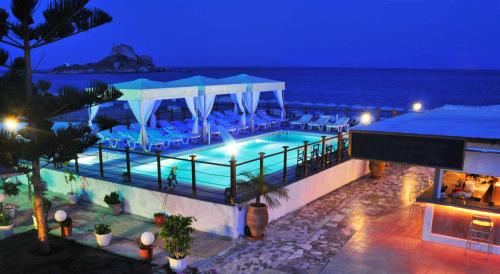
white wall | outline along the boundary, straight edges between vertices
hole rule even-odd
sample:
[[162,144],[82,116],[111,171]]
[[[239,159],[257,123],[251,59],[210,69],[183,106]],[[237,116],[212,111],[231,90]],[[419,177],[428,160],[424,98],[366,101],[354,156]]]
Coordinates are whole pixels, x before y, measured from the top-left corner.
[[[313,175],[287,186],[289,197],[288,201],[284,200],[281,201],[281,207],[275,208],[269,210],[269,220],[272,221],[286,214],[296,210],[305,205],[341,187],[369,173],[368,161],[360,160],[350,160]],[[250,202],[243,205],[244,209],[240,212],[240,218],[239,223],[240,233],[242,235],[245,221],[246,207]]]
[[[187,216],[194,216],[197,220],[192,226],[198,230],[233,238],[243,235],[245,224],[246,204],[238,206],[232,206],[198,200],[190,198],[135,187],[82,176],[79,176],[78,182],[73,185],[82,200],[103,206],[107,206],[103,200],[104,196],[113,191],[118,192],[122,198],[124,212],[141,216],[152,219],[155,212],[159,212],[166,196],[166,211],[170,214],[181,214]],[[369,170],[367,161],[359,160],[350,160],[287,186],[290,198],[287,202],[283,199],[281,207],[270,210],[269,215],[271,221],[297,209],[338,188],[367,174]],[[70,187],[64,182],[64,172],[47,169],[43,169],[41,173],[43,180],[47,182],[47,186],[50,191],[64,194],[70,192]],[[21,181],[26,182],[26,177],[22,176]]]

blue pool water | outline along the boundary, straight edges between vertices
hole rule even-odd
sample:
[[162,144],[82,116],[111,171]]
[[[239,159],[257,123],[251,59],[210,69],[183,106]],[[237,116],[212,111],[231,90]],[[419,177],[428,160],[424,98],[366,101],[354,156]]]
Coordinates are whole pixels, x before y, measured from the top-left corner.
[[[235,144],[229,145],[217,145],[181,153],[182,154],[170,155],[178,158],[189,159],[189,155],[197,155],[197,160],[207,162],[223,164],[229,164],[231,155],[231,151],[235,151],[237,163],[241,163],[259,157],[259,152],[264,152],[269,155],[274,153],[283,151],[283,146],[289,146],[290,149],[304,145],[303,141],[313,142],[317,142],[321,140],[321,134],[287,131],[280,131],[272,133],[251,137],[246,139],[238,140]],[[230,183],[230,167],[218,166],[202,163],[197,163],[195,168],[196,172],[196,183],[200,186],[206,186],[221,189],[229,187]],[[175,166],[177,167],[177,178],[179,182],[191,184],[191,163],[187,161],[176,160],[172,159],[166,159],[161,161],[161,165],[163,178],[167,177],[171,169]],[[265,158],[264,164],[266,173],[271,173],[282,170],[284,158],[283,154],[279,154],[271,157]],[[132,174],[139,174],[151,176],[156,179],[157,173],[157,165],[156,160],[152,162],[132,167]],[[260,161],[254,161],[249,163],[237,166],[237,174],[246,171],[259,172]],[[288,153],[287,162],[287,166],[292,166],[296,164],[297,152],[298,151],[294,150]],[[331,139],[332,143],[333,141],[336,147],[336,139]]]

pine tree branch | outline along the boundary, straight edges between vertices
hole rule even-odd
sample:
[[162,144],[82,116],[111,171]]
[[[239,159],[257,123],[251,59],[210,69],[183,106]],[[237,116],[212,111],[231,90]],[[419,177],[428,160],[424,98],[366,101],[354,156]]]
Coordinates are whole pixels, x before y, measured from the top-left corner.
[[[73,33],[67,36],[63,37],[48,41],[46,41],[42,43],[37,42],[30,46],[31,49],[33,49],[47,45],[70,37],[81,33],[87,31],[91,29],[86,29],[88,30],[83,30],[76,32]],[[39,41],[42,42],[42,40]]]
[[0,43],[2,43],[18,48],[22,48],[22,46],[20,46],[11,42],[1,39],[0,38]]
[[23,45],[8,35],[3,36],[7,38],[11,41],[11,42],[17,45],[19,46],[17,47],[21,48]]

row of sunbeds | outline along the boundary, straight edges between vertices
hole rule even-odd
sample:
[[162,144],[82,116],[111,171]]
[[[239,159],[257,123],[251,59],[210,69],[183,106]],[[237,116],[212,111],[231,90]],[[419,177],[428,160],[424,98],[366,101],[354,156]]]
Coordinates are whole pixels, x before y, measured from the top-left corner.
[[[148,144],[144,145],[145,151],[160,150],[166,147],[177,147],[183,144],[194,143],[198,143],[201,138],[201,133],[192,133],[193,122],[190,118],[183,121],[167,121],[159,120],[157,128],[147,128],[148,140]],[[129,128],[123,125],[115,126],[111,131],[107,130],[98,132],[97,135],[100,139],[102,143],[112,146],[112,147],[127,146],[133,149],[140,147],[139,137],[140,127],[138,123],[131,124]],[[246,115],[247,125],[242,125],[241,120],[241,116],[236,114],[231,111],[220,111],[211,113],[209,120],[211,137],[214,138],[221,136],[221,131],[224,130],[234,135],[238,135],[242,132],[249,130],[249,123],[250,117]],[[272,117],[263,111],[258,111],[254,117],[254,122],[255,128],[262,130],[267,130],[274,129],[287,122],[286,119]],[[201,123],[199,126],[201,132]]]
[[335,131],[340,132],[349,130],[349,117],[340,116],[340,117],[332,115],[320,115],[315,121],[312,114],[304,114],[297,120],[289,122],[291,128],[297,127],[302,129],[306,128],[310,130],[314,130],[316,129],[322,131],[322,130],[331,131]]

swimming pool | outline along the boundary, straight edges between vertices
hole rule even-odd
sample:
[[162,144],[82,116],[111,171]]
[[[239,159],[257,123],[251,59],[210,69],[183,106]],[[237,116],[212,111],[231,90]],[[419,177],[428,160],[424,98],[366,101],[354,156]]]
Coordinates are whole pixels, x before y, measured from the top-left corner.
[[[259,157],[259,152],[264,152],[268,155],[283,151],[283,146],[289,146],[290,149],[304,145],[304,141],[311,143],[321,141],[321,134],[291,131],[279,131],[271,133],[260,135],[238,140],[233,144],[228,145],[224,144],[210,146],[202,148],[169,155],[170,156],[183,159],[190,159],[189,155],[197,155],[196,160],[206,162],[229,165],[232,152],[235,153],[237,163],[242,163]],[[219,166],[203,163],[196,163],[195,169],[197,186],[205,186],[220,189],[224,189],[230,186],[230,168],[227,166]],[[177,168],[177,179],[179,183],[185,183],[191,185],[191,162],[172,159],[165,159],[161,161],[162,178],[166,179],[174,166]],[[274,156],[268,157],[264,159],[265,172],[268,174],[282,170],[284,165],[283,163],[284,157],[282,153]],[[156,178],[157,174],[157,161],[150,161],[152,162],[133,166],[131,170],[132,174],[139,174]],[[252,162],[237,166],[236,173],[239,174],[244,171],[259,172],[260,161],[254,161]],[[288,153],[287,160],[287,167],[296,165],[297,151],[293,150]],[[327,143],[332,144],[336,147],[336,139],[332,139]]]

